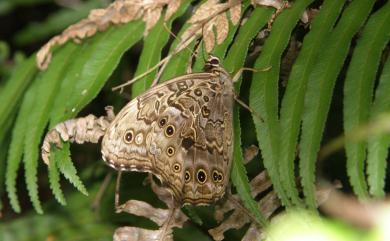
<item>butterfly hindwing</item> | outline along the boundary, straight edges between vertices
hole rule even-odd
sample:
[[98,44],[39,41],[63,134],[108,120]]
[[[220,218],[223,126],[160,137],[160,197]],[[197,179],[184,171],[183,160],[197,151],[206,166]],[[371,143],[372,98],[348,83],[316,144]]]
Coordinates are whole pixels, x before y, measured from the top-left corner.
[[173,195],[176,200],[184,204],[208,204],[222,197],[228,181],[232,154],[232,124],[233,92],[231,80],[226,71],[203,73],[185,75],[163,83],[147,91],[127,104],[119,113],[108,129],[102,143],[102,153],[109,165],[117,169],[123,170],[149,172],[157,176]]

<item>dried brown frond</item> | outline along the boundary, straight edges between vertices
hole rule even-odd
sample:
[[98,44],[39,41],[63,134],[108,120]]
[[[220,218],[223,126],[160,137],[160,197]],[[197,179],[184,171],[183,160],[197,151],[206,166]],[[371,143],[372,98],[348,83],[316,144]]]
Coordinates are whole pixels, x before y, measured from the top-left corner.
[[[219,241],[224,239],[224,232],[230,229],[238,229],[244,226],[245,224],[250,223],[250,226],[241,240],[242,241],[262,240],[266,238],[265,232],[257,225],[250,213],[242,204],[238,196],[229,194],[231,195],[221,207],[217,208],[214,215],[217,222],[220,222],[219,226],[209,230],[210,235],[212,236],[214,240]],[[258,195],[268,191],[268,193],[262,197],[258,203],[258,208],[265,218],[269,219],[281,205],[280,201],[277,195],[271,188],[272,184],[266,172],[264,171],[251,180],[250,184],[252,197],[254,198]],[[333,199],[336,189],[341,188],[340,184],[337,181],[334,185],[317,186],[316,195],[317,204],[325,209],[330,202],[332,206],[335,203]],[[233,209],[234,211],[230,216],[224,220],[224,215]]]
[[85,38],[92,36],[97,32],[105,31],[109,26],[114,25],[122,24],[141,19],[146,23],[146,26],[144,34],[147,35],[151,28],[157,23],[162,13],[163,8],[167,5],[167,11],[165,16],[165,20],[169,19],[177,9],[180,6],[181,0],[156,0],[152,1],[148,0],[117,0],[104,9],[96,9],[91,11],[88,17],[75,24],[70,26],[61,33],[61,34],[54,37],[40,49],[37,55],[37,65],[41,70],[46,69],[51,59],[51,48],[56,45],[61,45],[70,40],[77,42]]
[[154,182],[152,176],[149,174],[145,184],[150,183],[153,190],[159,198],[161,200],[169,207],[166,209],[156,208],[145,202],[136,200],[130,200],[117,208],[117,212],[125,212],[148,218],[157,224],[160,228],[157,230],[150,230],[137,227],[121,227],[116,230],[113,237],[114,241],[120,241],[124,240],[133,241],[143,241],[156,240],[169,241],[173,240],[172,235],[173,228],[177,227],[181,228],[188,218],[181,210],[181,205],[176,203],[167,189],[159,186]]
[[230,19],[233,25],[236,25],[239,21],[241,17],[241,0],[231,0],[225,3],[222,3],[218,0],[208,0],[197,9],[188,21],[191,26],[183,33],[181,42],[178,46],[178,52],[184,48],[197,37],[203,36],[205,47],[207,52],[211,52],[216,44],[221,44],[227,37],[229,29],[229,23],[227,14],[228,10],[230,14]]
[[[219,222],[223,221],[218,227],[209,230],[210,235],[212,236],[214,240],[219,241],[224,239],[224,232],[230,229],[238,229],[242,227],[247,223],[251,223],[251,225],[244,236],[242,240],[261,240],[263,233],[254,221],[250,213],[242,204],[238,195],[234,195],[228,194],[231,195],[225,203],[221,207],[216,209],[215,215],[215,219]],[[280,205],[280,202],[275,192],[271,191],[258,202],[258,207],[263,215],[268,219]],[[252,196],[254,197],[270,188],[272,184],[269,179],[267,174],[264,170],[250,182]],[[227,218],[223,220],[224,214],[232,210],[234,210],[232,214]]]

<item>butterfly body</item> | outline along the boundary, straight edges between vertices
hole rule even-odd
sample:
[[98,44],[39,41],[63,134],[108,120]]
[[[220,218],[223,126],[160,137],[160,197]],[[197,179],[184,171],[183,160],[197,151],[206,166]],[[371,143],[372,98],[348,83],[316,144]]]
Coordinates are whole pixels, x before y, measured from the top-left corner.
[[102,145],[103,159],[112,167],[118,170],[148,172],[155,175],[173,196],[176,201],[182,204],[189,204],[202,205],[214,202],[223,196],[229,179],[233,144],[232,115],[234,97],[233,84],[229,74],[220,66],[217,60],[212,58],[205,66],[206,72],[184,75],[163,83],[145,92],[127,104],[118,114],[108,128],[103,138]]

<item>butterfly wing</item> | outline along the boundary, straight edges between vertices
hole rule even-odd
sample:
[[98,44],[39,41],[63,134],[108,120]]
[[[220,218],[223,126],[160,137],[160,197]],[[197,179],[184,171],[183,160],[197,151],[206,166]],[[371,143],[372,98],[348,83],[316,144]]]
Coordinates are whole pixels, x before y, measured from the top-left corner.
[[104,158],[109,165],[120,170],[150,172],[157,176],[179,202],[195,204],[207,204],[218,199],[223,195],[229,176],[230,165],[232,156],[232,116],[233,96],[232,87],[226,84],[219,74],[211,73],[201,73],[181,76],[152,88],[127,104],[120,112],[107,130],[102,143],[102,153]]

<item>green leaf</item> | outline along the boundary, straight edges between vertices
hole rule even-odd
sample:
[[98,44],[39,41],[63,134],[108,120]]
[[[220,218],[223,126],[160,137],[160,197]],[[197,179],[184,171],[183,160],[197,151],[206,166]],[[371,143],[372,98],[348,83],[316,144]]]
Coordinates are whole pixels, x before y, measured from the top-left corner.
[[[343,65],[349,50],[350,43],[353,37],[365,20],[371,9],[374,1],[361,0],[357,0],[350,3],[344,12],[341,18],[321,49],[327,51],[322,51],[313,70],[310,74],[305,97],[305,110],[303,114],[302,134],[300,145],[300,174],[302,178],[302,184],[307,204],[313,209],[316,207],[315,194],[315,163],[317,159],[317,155],[320,145],[327,115],[330,107],[331,98],[336,79]],[[363,187],[355,189],[360,193],[357,189],[361,190],[364,194]],[[350,175],[358,176],[358,173],[353,174],[349,171]]]
[[29,111],[28,122],[29,128],[26,129],[24,149],[25,179],[29,195],[36,211],[39,213],[43,213],[38,196],[37,169],[39,156],[40,142],[42,135],[49,119],[48,113],[53,105],[54,100],[61,82],[63,74],[68,66],[67,64],[71,59],[74,52],[77,48],[76,44],[70,43],[61,49],[53,59],[50,68],[46,71],[41,73],[38,78],[37,96],[31,109]]
[[56,199],[60,204],[65,205],[66,205],[66,201],[60,186],[60,177],[56,164],[57,160],[61,161],[57,156],[58,152],[56,148],[52,153],[52,158],[50,158],[50,161],[48,169],[49,171],[49,177],[50,187]]
[[281,139],[280,166],[280,177],[286,193],[294,205],[301,205],[302,201],[300,199],[296,185],[295,170],[294,164],[299,133],[300,131],[301,118],[304,107],[304,94],[306,90],[306,86],[310,73],[313,69],[318,56],[322,50],[321,46],[325,41],[326,37],[336,21],[345,2],[338,0],[326,0],[321,7],[319,12],[312,22],[310,32],[306,35],[302,44],[302,48],[293,66],[288,80],[286,90],[281,105],[280,117]]
[[239,116],[239,109],[235,106],[233,115],[234,117],[234,123],[233,127],[234,131],[234,151],[232,165],[231,175],[231,179],[233,183],[237,190],[237,191],[245,206],[254,216],[259,224],[263,226],[267,226],[267,221],[258,209],[257,204],[251,195],[251,192],[249,182],[243,162],[241,146],[241,132]]
[[278,119],[278,87],[279,73],[281,57],[288,43],[291,33],[305,10],[312,0],[299,0],[294,2],[291,8],[284,10],[274,22],[270,35],[263,46],[261,55],[255,62],[254,69],[264,69],[270,67],[272,68],[267,71],[259,73],[254,73],[250,93],[250,105],[253,110],[261,115],[264,121],[264,123],[257,118],[254,118],[257,136],[260,146],[265,166],[269,174],[274,187],[283,205],[291,206],[291,202],[287,196],[286,191],[282,185],[279,170],[286,167],[280,165],[279,161],[280,147],[280,125]]
[[[191,42],[187,47],[180,52],[173,55],[171,59],[168,63],[164,71],[161,76],[160,81],[161,82],[172,79],[173,78],[185,74],[187,69],[188,63],[190,60],[191,52],[187,49],[193,49],[195,45],[195,41]],[[188,24],[184,24],[180,31],[178,35],[178,39],[175,39],[171,46],[169,53],[173,52],[180,41],[180,37],[190,25]]]
[[11,206],[15,212],[20,212],[20,207],[16,192],[16,187],[17,173],[22,159],[23,153],[25,134],[28,127],[28,118],[30,114],[30,111],[33,107],[35,98],[37,95],[37,89],[39,81],[35,80],[25,94],[14,126],[12,130],[11,141],[8,153],[6,172],[6,188],[10,202]]
[[78,48],[80,48],[75,53],[74,58],[74,62],[70,65],[64,78],[61,82],[60,91],[55,99],[53,108],[50,113],[50,122],[49,129],[54,128],[55,125],[67,119],[66,115],[70,118],[74,117],[78,113],[73,113],[73,115],[70,115],[71,111],[68,106],[75,91],[75,87],[79,81],[87,81],[79,78],[83,72],[86,65],[90,60],[95,52],[99,51],[98,44],[104,36],[103,34],[99,34],[92,39],[88,39],[82,43]]
[[11,76],[7,81],[5,86],[1,89],[0,94],[0,103],[2,103],[0,106],[0,136],[3,136],[6,131],[5,124],[10,117],[11,113],[15,110],[26,89],[29,85],[31,81],[34,77],[36,72],[35,59],[35,54],[28,59],[19,64],[14,70]]
[[[344,128],[346,133],[353,131],[357,127],[366,123],[369,117],[371,103],[376,76],[382,52],[389,41],[390,36],[389,31],[390,22],[390,3],[387,4],[370,17],[358,41],[352,57],[345,81],[344,90]],[[348,170],[355,192],[362,198],[367,197],[364,170],[364,161],[366,157],[366,141],[354,142],[346,143]],[[388,145],[382,145],[379,157],[377,151],[375,155],[371,150],[370,162],[368,164],[368,169],[369,179],[375,188],[375,193],[384,196],[385,165]],[[376,117],[380,112],[377,106],[373,113]],[[376,97],[389,99],[382,95]],[[388,31],[384,31],[387,27]],[[389,104],[385,104],[382,108]],[[383,101],[379,99],[377,101]]]
[[[264,226],[267,222],[263,215],[260,212],[255,201],[251,195],[251,192],[246,170],[243,164],[241,145],[241,129],[239,117],[239,110],[237,106],[235,106],[233,115],[234,119],[234,124],[233,128],[234,132],[234,150],[231,177],[232,182],[236,188],[238,193],[246,208],[255,216],[258,223]],[[231,47],[225,60],[224,61],[224,67],[229,71],[234,72],[243,67],[249,46],[249,45],[258,32],[267,22],[272,13],[271,10],[264,8],[256,8],[251,15],[240,29],[236,38],[236,44]],[[239,93],[241,81],[240,81],[235,84],[235,90]]]
[[63,145],[62,149],[57,149],[55,150],[56,154],[55,153],[56,158],[55,162],[60,171],[69,182],[78,190],[85,195],[88,195],[88,192],[77,174],[77,171],[72,162],[70,155],[69,143],[67,142],[68,143],[63,143]]
[[66,120],[72,118],[97,95],[119,63],[122,56],[128,49],[143,37],[144,23],[141,21],[135,21],[123,25],[111,27],[99,37],[98,41],[94,41],[91,47],[97,50],[90,53],[89,58],[83,66],[79,76],[74,76],[74,78],[78,78],[78,80],[74,86],[73,94],[71,98],[67,101],[65,111],[57,120]]
[[[164,14],[150,32],[147,37],[144,38],[144,44],[140,58],[138,62],[138,66],[134,76],[138,76],[142,74],[157,64],[161,59],[161,54],[162,50],[168,41],[170,35],[169,31],[164,27],[165,24],[168,29],[171,29],[172,22],[178,17],[180,17],[186,10],[191,2],[192,1],[185,1],[179,8],[175,13],[168,21],[164,22]],[[132,87],[132,95],[136,96],[148,89],[156,77],[157,69],[148,75],[134,83]]]
[[[7,151],[9,147],[9,142],[8,140],[0,144],[0,197],[3,197],[4,191],[4,186],[6,167],[6,163]],[[2,213],[3,205],[1,198],[0,201],[0,213]]]

